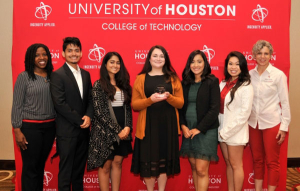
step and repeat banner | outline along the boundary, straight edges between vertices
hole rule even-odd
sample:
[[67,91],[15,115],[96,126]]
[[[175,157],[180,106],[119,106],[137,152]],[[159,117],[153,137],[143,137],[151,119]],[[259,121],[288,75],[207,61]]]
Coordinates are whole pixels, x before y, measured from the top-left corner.
[[[21,0],[14,0],[12,69],[14,82],[20,72],[24,71],[24,60],[27,47],[34,43],[44,43],[49,47],[55,70],[64,64],[64,60],[61,55],[63,38],[69,36],[76,36],[82,41],[83,55],[79,66],[90,72],[93,82],[98,79],[103,56],[110,51],[116,51],[120,53],[130,74],[132,86],[137,74],[142,68],[149,49],[154,45],[158,44],[163,46],[167,49],[173,66],[180,77],[189,54],[195,49],[199,49],[205,52],[211,65],[212,71],[219,79],[223,80],[224,59],[229,52],[235,50],[242,52],[247,58],[249,69],[255,68],[255,61],[252,56],[251,52],[253,44],[260,39],[264,39],[270,41],[274,47],[271,63],[289,76],[290,61],[289,54],[289,43],[290,1],[272,0],[261,1],[257,0],[248,1],[226,0],[175,0],[171,1],[147,0],[42,0],[25,1]],[[194,190],[191,170],[187,159],[181,158],[181,173],[168,179],[166,190],[171,191],[183,191]],[[218,154],[220,158],[219,163],[211,163],[209,173],[210,183],[209,190],[227,190],[226,166],[219,148]],[[121,191],[142,191],[147,189],[141,178],[130,173],[131,155],[124,159],[121,184]],[[57,179],[59,158],[55,158],[52,163],[47,161],[44,177],[44,191],[57,191]],[[254,191],[254,184],[251,151],[248,145],[244,151],[244,168],[245,172],[244,191]],[[287,139],[282,146],[281,153],[281,178],[278,190],[285,190],[287,153]],[[84,179],[84,188],[88,191],[99,190],[97,171],[85,172]],[[21,181],[22,163],[19,149],[15,145],[15,155],[17,175],[16,191],[21,191]],[[137,112],[133,116],[134,126],[134,136]],[[56,152],[54,143],[50,156]]]

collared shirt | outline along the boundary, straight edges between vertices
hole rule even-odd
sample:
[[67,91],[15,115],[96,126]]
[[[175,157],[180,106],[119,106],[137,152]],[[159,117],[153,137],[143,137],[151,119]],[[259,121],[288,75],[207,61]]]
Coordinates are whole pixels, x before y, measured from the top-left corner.
[[81,72],[80,68],[77,64],[76,67],[77,65],[77,70],[72,67],[72,66],[67,63],[66,63],[72,72],[74,76],[78,86],[80,93],[82,99],[83,97],[83,86]]
[[224,114],[224,106],[225,98],[229,91],[234,87],[238,80],[238,78],[232,81],[231,82],[231,77],[227,82],[226,80],[226,84],[222,90],[220,96],[221,100],[220,98],[220,111],[218,111],[222,114]]
[[283,72],[270,64],[266,69],[260,76],[257,70],[257,66],[249,72],[251,76],[251,82],[253,86],[254,94],[252,109],[251,114],[249,120],[249,125],[255,129],[258,123],[259,129],[266,129],[271,128],[275,126],[281,122],[280,130],[284,131],[288,131],[288,126],[290,122],[291,118],[289,102],[287,82],[287,78]]

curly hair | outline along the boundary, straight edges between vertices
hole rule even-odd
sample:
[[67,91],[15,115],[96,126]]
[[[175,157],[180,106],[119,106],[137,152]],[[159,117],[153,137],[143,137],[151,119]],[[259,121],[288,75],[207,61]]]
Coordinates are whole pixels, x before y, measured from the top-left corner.
[[25,70],[28,74],[29,78],[33,80],[36,80],[36,77],[34,73],[35,64],[35,60],[37,49],[41,47],[45,49],[48,59],[47,64],[45,68],[45,69],[47,73],[47,78],[49,79],[53,69],[52,61],[50,52],[47,46],[43,44],[37,43],[35,44],[33,44],[30,46],[28,48],[25,55],[25,62],[24,60],[25,66]]
[[252,54],[254,58],[258,52],[262,49],[264,48],[262,47],[267,47],[269,49],[271,56],[273,53],[273,47],[270,42],[269,42],[265,40],[258,40],[253,46],[252,50]]

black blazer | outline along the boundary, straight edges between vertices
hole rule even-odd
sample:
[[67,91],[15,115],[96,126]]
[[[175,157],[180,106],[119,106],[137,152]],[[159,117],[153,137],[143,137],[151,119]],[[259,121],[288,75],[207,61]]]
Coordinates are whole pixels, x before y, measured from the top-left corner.
[[63,66],[51,74],[50,83],[50,87],[52,98],[57,115],[56,119],[57,127],[56,131],[58,136],[70,137],[74,137],[84,132],[88,133],[90,128],[83,129],[79,127],[83,122],[82,117],[85,115],[89,116],[92,120],[93,114],[93,106],[91,93],[92,87],[90,76],[89,72],[86,71],[80,68],[82,77],[83,89],[83,100],[81,97],[79,89],[77,83],[73,74],[69,67],[68,67],[66,63]]
[[[196,109],[197,115],[197,126],[196,128],[201,131],[201,133],[205,134],[207,130],[211,129],[218,128],[219,124],[218,117],[220,106],[220,95],[219,80],[214,75],[210,75],[203,80],[202,79],[202,84],[198,90],[197,95]],[[183,108],[179,110],[180,121],[180,125],[182,125],[183,124],[187,126],[186,117],[185,117],[187,109],[188,103],[188,98],[189,90],[191,85],[185,85],[182,83],[184,98],[184,104]]]

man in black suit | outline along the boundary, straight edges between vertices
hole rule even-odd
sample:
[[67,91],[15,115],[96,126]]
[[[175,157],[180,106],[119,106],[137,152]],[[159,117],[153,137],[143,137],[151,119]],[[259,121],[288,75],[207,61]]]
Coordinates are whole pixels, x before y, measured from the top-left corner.
[[90,126],[93,113],[91,90],[92,86],[89,72],[79,68],[78,63],[82,55],[81,44],[79,39],[75,37],[65,37],[63,45],[63,49],[62,56],[66,59],[66,63],[59,69],[52,73],[51,78],[51,91],[52,97],[57,114],[56,122],[57,124],[57,137],[56,141],[57,145],[57,151],[60,157],[58,180],[58,187],[59,191],[67,191],[71,190],[71,185],[73,191],[83,191],[83,178],[87,156],[89,137],[89,126]]

